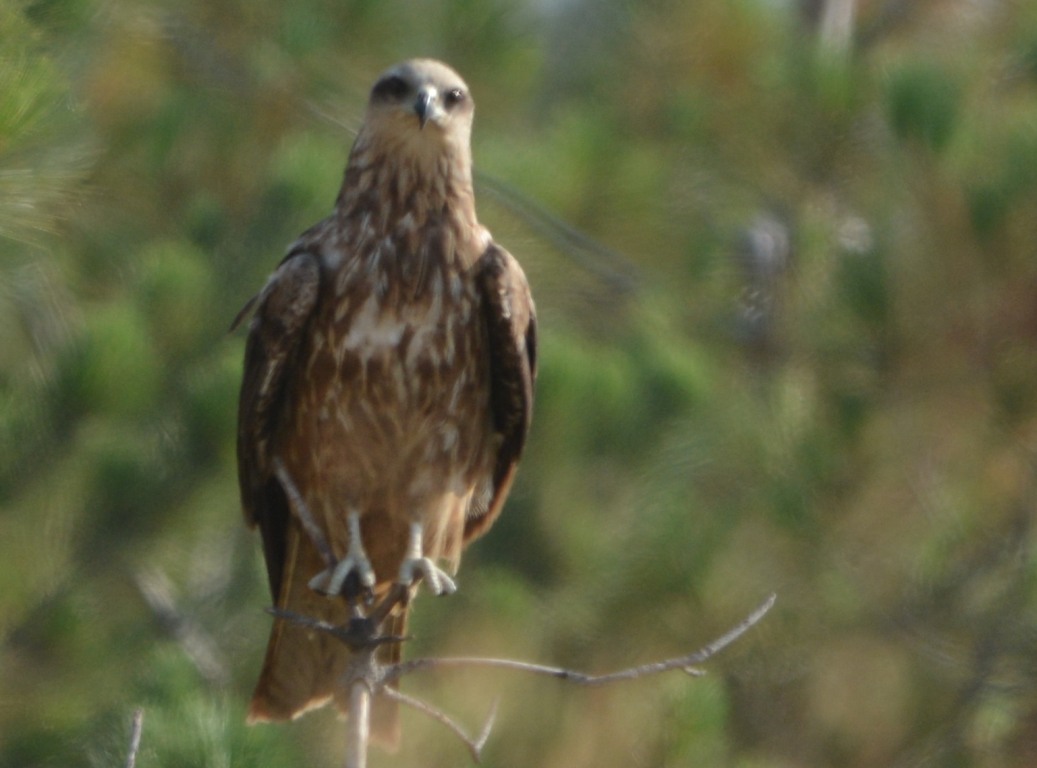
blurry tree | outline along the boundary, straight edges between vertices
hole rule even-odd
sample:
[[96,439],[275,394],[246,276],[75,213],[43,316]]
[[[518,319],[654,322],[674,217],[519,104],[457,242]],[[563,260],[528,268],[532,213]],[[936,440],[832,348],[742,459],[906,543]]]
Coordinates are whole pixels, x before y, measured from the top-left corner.
[[[0,15],[0,767],[121,763],[134,706],[147,710],[140,765],[339,765],[343,729],[325,712],[282,727],[244,727],[244,706],[269,624],[257,542],[240,524],[232,444],[242,340],[225,332],[238,307],[258,288],[296,233],[329,211],[370,81],[386,65],[413,54],[444,57],[466,76],[479,104],[474,138],[481,214],[529,272],[543,323],[543,354],[533,435],[514,495],[494,532],[470,551],[450,601],[418,601],[412,654],[458,652],[524,656],[596,671],[675,652],[715,635],[774,589],[780,602],[767,621],[700,678],[590,692],[511,677],[470,673],[406,683],[476,723],[499,693],[503,707],[485,759],[493,766],[1032,765],[1037,758],[1034,438],[1037,399],[1037,6],[955,0],[794,3],[769,0],[486,2],[11,0]],[[400,756],[375,756],[375,765],[458,765],[464,750],[433,725],[410,717]]]

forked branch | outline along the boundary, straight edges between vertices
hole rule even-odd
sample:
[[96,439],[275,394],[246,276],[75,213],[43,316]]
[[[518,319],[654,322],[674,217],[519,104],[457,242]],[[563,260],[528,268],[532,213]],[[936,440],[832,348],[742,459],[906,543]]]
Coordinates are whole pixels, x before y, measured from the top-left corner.
[[777,595],[771,594],[738,625],[704,646],[688,654],[600,675],[593,675],[575,670],[509,659],[466,657],[423,658],[389,665],[380,664],[375,655],[378,646],[390,642],[401,642],[407,638],[379,636],[378,629],[386,610],[382,603],[371,612],[380,616],[377,624],[365,618],[355,618],[345,625],[336,626],[288,611],[269,609],[271,613],[283,619],[329,634],[350,646],[355,656],[342,683],[349,688],[351,701],[351,722],[345,768],[365,768],[368,739],[368,714],[372,696],[383,695],[414,708],[447,726],[466,746],[474,762],[480,762],[481,751],[489,736],[496,714],[496,703],[479,735],[474,739],[451,717],[434,706],[390,688],[387,683],[414,672],[451,667],[481,667],[505,669],[552,677],[585,686],[597,686],[639,679],[677,669],[694,676],[705,674],[695,666],[711,658],[741,637],[764,618],[775,603]]
[[765,616],[776,600],[776,594],[772,594],[739,624],[717,639],[689,654],[600,675],[592,675],[570,669],[543,665],[509,659],[469,657],[417,659],[392,665],[385,670],[385,679],[390,680],[412,672],[443,667],[473,666],[503,668],[558,678],[580,685],[595,686],[636,679],[680,668],[690,675],[702,675],[702,671],[692,666],[707,660],[742,636]]
[[440,710],[419,699],[406,695],[391,687],[384,687],[381,692],[391,698],[415,709],[443,724],[455,734],[466,746],[474,762],[478,764],[481,760],[481,751],[487,741],[495,721],[499,701],[495,701],[483,727],[477,737],[470,737],[461,725],[452,718]]
[[[381,635],[381,625],[397,604],[408,599],[407,589],[397,584],[375,605],[368,609],[356,600],[347,598],[351,617],[345,624],[337,626],[286,610],[271,608],[269,612],[280,618],[330,635],[349,646],[352,652],[351,660],[341,684],[350,691],[350,725],[345,768],[365,768],[369,734],[369,716],[372,696],[386,696],[412,707],[445,725],[464,742],[475,762],[479,763],[481,751],[488,738],[496,713],[496,703],[478,737],[472,739],[454,719],[432,705],[393,689],[388,683],[416,671],[450,667],[483,667],[507,669],[552,677],[587,686],[594,686],[627,681],[678,669],[692,675],[704,674],[694,666],[709,659],[742,636],[765,616],[777,599],[774,593],[735,627],[701,648],[686,655],[599,675],[592,675],[574,670],[508,659],[468,657],[454,658],[426,658],[386,665],[377,660],[376,651],[383,644],[401,642],[408,638]],[[274,469],[288,495],[292,509],[328,567],[335,567],[335,558],[331,548],[280,460],[274,459]]]

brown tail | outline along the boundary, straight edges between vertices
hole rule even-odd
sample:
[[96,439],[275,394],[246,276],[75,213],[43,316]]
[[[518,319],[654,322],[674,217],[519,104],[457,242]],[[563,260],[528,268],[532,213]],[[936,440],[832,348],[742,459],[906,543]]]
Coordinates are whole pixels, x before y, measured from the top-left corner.
[[[303,627],[283,619],[275,619],[272,629],[262,670],[251,701],[248,717],[250,723],[289,720],[332,700],[343,715],[348,715],[349,693],[343,680],[350,654],[347,646],[329,634]],[[344,600],[325,597],[309,588],[308,581],[324,568],[324,562],[308,539],[293,521],[289,526],[278,607],[336,625],[344,624],[348,616]],[[371,704],[371,740],[389,749],[396,749],[401,733],[397,703],[381,695]],[[402,636],[406,625],[406,609],[398,609],[399,613],[386,620],[385,632]],[[378,650],[382,663],[392,663],[400,659],[400,644],[390,644]]]

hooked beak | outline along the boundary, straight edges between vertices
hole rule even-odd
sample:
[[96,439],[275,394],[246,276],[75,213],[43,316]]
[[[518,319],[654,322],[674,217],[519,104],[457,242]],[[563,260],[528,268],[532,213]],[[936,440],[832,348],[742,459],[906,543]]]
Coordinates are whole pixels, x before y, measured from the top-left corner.
[[436,94],[435,90],[431,88],[422,88],[419,92],[413,108],[419,119],[419,126],[423,129],[435,110]]

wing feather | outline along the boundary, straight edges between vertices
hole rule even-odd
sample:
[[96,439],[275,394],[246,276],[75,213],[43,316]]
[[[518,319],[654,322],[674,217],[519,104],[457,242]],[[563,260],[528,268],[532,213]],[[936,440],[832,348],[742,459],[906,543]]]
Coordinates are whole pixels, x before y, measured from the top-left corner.
[[531,420],[536,369],[536,322],[535,309],[525,275],[513,256],[495,243],[491,243],[476,265],[484,321],[488,336],[491,391],[490,404],[499,446],[492,474],[492,490],[489,502],[484,509],[471,510],[465,522],[464,539],[465,544],[487,530],[499,514],[509,490],[527,437]]
[[285,554],[286,530],[291,512],[285,495],[271,468],[270,444],[275,433],[309,321],[317,304],[320,286],[320,265],[317,256],[303,251],[290,253],[282,262],[259,294],[248,303],[236,319],[235,325],[255,306],[246,345],[243,379],[239,403],[237,450],[241,502],[247,524],[260,527],[271,590],[276,601],[279,592]]

